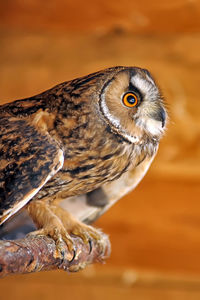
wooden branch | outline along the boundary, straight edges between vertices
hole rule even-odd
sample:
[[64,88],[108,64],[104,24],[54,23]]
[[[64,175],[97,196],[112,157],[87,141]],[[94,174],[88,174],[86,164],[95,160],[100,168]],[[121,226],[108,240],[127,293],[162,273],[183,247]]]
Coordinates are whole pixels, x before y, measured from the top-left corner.
[[75,272],[83,268],[87,265],[96,262],[103,262],[110,254],[110,243],[108,237],[102,233],[102,237],[101,244],[93,240],[91,245],[85,244],[79,237],[72,237],[76,250],[76,254],[74,255],[69,252],[67,246],[63,245],[64,253],[63,251],[62,256],[57,252],[55,241],[49,237],[45,236],[27,236],[23,239],[5,241],[7,240],[0,240],[0,278],[10,274],[20,274],[43,271],[46,270],[62,269],[71,272]]

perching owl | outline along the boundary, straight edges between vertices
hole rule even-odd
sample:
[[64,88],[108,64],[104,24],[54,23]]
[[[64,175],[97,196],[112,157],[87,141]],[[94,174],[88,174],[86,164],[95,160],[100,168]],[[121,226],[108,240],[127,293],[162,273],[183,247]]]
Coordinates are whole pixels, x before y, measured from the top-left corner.
[[35,233],[51,236],[57,243],[58,249],[62,248],[60,241],[67,243],[69,250],[73,250],[73,243],[70,235],[74,234],[79,236],[86,242],[92,239],[101,240],[101,233],[96,229],[80,221],[85,219],[83,215],[77,219],[59,205],[60,201],[69,197],[87,194],[86,206],[101,208],[102,211],[106,209],[117,199],[133,188],[143,177],[156,154],[160,139],[165,131],[166,111],[161,94],[153,78],[147,70],[135,67],[114,67],[70,81],[62,83],[38,95],[25,99],[16,101],[0,106],[0,225],[19,210],[25,206],[39,230]]

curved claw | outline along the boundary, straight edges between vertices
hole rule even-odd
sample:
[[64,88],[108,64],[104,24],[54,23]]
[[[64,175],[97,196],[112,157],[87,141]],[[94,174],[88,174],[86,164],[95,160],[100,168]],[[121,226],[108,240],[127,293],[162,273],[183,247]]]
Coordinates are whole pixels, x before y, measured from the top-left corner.
[[92,239],[89,239],[88,244],[89,242],[89,254],[91,254],[93,248],[92,244],[93,245]]
[[73,256],[71,260],[69,260],[69,263],[72,263],[73,262],[75,258],[77,253],[76,250],[73,250]]

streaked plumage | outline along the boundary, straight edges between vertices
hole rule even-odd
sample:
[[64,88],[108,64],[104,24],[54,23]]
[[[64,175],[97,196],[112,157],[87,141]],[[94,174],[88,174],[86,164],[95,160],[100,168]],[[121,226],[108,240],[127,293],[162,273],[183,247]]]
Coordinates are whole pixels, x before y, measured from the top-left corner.
[[[29,212],[34,221],[40,229],[40,233],[48,234],[58,241],[62,238],[72,250],[73,246],[69,234],[73,233],[79,235],[86,241],[91,238],[100,239],[99,231],[76,220],[67,212],[60,208],[58,204],[62,199],[88,193],[88,205],[99,207],[109,206],[109,189],[121,187],[121,191],[125,188],[126,192],[136,185],[143,176],[156,153],[160,139],[164,133],[166,116],[166,112],[160,92],[150,73],[146,70],[134,67],[114,67],[60,84],[49,90],[36,96],[16,101],[0,106],[0,223],[2,223],[26,204]],[[104,200],[100,199],[107,194]],[[132,175],[132,183],[129,181]],[[100,192],[95,192],[98,188]]]

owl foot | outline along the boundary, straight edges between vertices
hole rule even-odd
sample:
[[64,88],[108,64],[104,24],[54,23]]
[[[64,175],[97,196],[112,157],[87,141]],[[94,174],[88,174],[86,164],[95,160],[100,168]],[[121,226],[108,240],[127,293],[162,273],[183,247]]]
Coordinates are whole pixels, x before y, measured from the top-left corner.
[[69,260],[73,259],[76,253],[76,252],[73,241],[72,239],[63,226],[58,226],[58,224],[56,224],[56,227],[48,226],[35,231],[28,234],[28,236],[34,237],[37,236],[48,236],[52,238],[55,242],[56,244],[56,248],[58,252],[59,257],[63,258],[63,256],[66,251],[65,245],[67,245],[68,249],[70,253],[70,257]]
[[104,250],[104,246],[105,244],[102,239],[102,233],[101,231],[96,229],[91,226],[86,225],[82,223],[76,222],[72,227],[70,230],[70,233],[75,236],[77,236],[81,238],[85,244],[89,244],[90,248],[89,253],[91,253],[92,249],[92,245],[94,241],[99,245],[102,253]]
[[105,247],[101,246],[105,244],[102,238],[102,234],[100,230],[98,230],[91,226],[85,224],[77,220],[70,214],[65,210],[59,206],[57,205],[51,205],[51,209],[54,214],[59,218],[68,234],[71,236],[71,235],[76,236],[81,238],[85,244],[89,244],[90,248],[89,252],[93,251],[92,250],[92,241],[94,241],[99,244],[100,249],[102,248],[102,252],[104,248]]
[[85,244],[89,244],[89,254],[92,250],[92,242],[94,241],[99,244],[100,252],[104,252],[105,244],[101,231],[94,228],[88,225],[82,223],[78,221],[69,213],[58,205],[51,205],[46,202],[37,200],[32,202],[28,206],[28,210],[33,220],[40,229],[30,234],[33,235],[43,235],[50,236],[56,243],[56,247],[59,253],[62,257],[66,251],[64,245],[66,244],[69,250],[72,261],[76,256],[76,248],[73,241],[72,236],[79,237],[82,239]]

